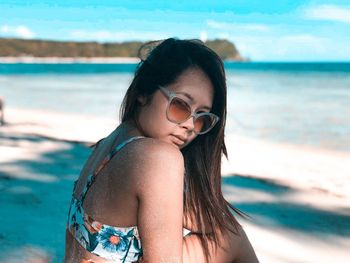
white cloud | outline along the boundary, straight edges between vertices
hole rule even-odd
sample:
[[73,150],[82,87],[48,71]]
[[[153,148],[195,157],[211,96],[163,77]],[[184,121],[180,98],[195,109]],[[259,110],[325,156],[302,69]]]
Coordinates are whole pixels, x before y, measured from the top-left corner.
[[82,40],[105,41],[117,41],[144,40],[148,40],[163,39],[171,36],[166,33],[149,32],[127,31],[120,31],[116,32],[103,30],[99,31],[74,30],[70,32],[70,36],[76,40]]
[[209,27],[215,29],[223,29],[229,25],[228,23],[213,21],[215,20],[207,20],[206,22]]
[[8,26],[6,25],[4,25],[0,27],[0,32],[3,33],[8,33],[10,30]]
[[30,29],[24,26],[18,26],[15,30],[15,31],[17,35],[18,36],[24,38],[33,38],[35,35]]
[[13,27],[6,25],[4,25],[0,27],[0,34],[5,36],[6,37],[17,37],[21,38],[30,39],[35,37],[35,33],[32,31],[27,27],[22,25]]
[[334,5],[320,5],[318,6],[310,7],[303,10],[304,17],[308,19],[319,20],[324,20],[340,22],[346,23],[350,23],[350,7],[342,7]]
[[200,34],[200,40],[204,42],[206,42],[208,38],[207,32],[205,31],[201,31]]
[[317,56],[326,53],[329,48],[329,41],[328,39],[308,34],[300,34],[298,35],[291,35],[283,36],[276,40],[276,48],[275,50],[277,54],[282,55],[288,55],[295,54],[296,57],[303,54],[307,54]]
[[323,38],[308,34],[299,34],[297,35],[290,35],[284,36],[280,38],[281,41],[297,43],[304,44],[313,44],[322,43],[327,39]]
[[206,22],[209,27],[213,29],[228,30],[235,30],[254,31],[265,32],[270,31],[270,27],[264,24],[246,23],[234,23],[220,22],[213,20],[207,20]]
[[219,39],[230,39],[231,37],[229,33],[223,32],[219,32],[217,35]]
[[334,52],[333,44],[331,40],[316,35],[308,34],[300,34],[280,35],[270,36],[262,34],[258,35],[247,34],[245,35],[230,35],[222,31],[215,36],[223,36],[232,41],[236,46],[242,56],[252,59],[254,61],[310,61],[325,60],[324,58],[330,59]]

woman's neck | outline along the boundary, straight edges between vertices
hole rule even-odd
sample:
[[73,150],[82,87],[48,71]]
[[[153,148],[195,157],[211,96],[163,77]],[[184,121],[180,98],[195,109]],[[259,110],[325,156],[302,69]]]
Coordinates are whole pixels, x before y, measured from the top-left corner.
[[140,130],[137,127],[133,120],[123,121],[108,137],[112,145],[112,147],[114,147],[120,143],[132,137],[139,136],[144,136]]

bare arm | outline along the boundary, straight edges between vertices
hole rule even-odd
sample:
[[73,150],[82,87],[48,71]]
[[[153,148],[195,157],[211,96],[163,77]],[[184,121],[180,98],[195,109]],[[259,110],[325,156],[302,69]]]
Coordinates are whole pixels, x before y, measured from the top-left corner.
[[[250,242],[243,229],[239,226],[239,232],[240,236],[236,235],[231,232],[221,236],[219,238],[222,242],[222,247],[218,247],[216,251],[214,251],[214,245],[209,243],[209,249],[211,257],[211,262],[220,263],[229,263],[233,262],[238,263],[254,263],[259,262],[256,256],[253,248]],[[183,251],[183,262],[186,263],[192,262],[203,263],[205,262],[205,256],[204,251],[200,242],[198,235],[191,235],[184,238]]]
[[175,263],[182,262],[182,229],[183,207],[183,186],[184,164],[183,157],[180,151],[172,145],[162,142],[152,141],[145,142],[144,148],[148,152],[140,152],[135,162],[137,169],[136,173],[138,178],[137,195],[139,201],[138,218],[138,227],[143,249],[143,262],[164,262]]

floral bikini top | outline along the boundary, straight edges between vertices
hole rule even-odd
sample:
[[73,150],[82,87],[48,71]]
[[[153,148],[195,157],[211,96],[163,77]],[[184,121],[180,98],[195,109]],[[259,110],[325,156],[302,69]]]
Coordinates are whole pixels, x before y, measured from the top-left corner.
[[[127,143],[140,138],[144,138],[144,136],[137,136],[128,139],[120,144],[109,153],[95,171],[88,176],[87,182],[81,194],[78,198],[75,198],[73,194],[68,214],[67,227],[69,231],[72,235],[82,247],[91,253],[114,262],[137,262],[142,256],[142,250],[141,241],[138,232],[137,226],[125,227],[119,227],[107,225],[100,222],[96,221],[84,212],[83,205],[84,200],[89,189],[94,182],[98,174],[121,148],[123,148]],[[184,228],[183,232],[184,237],[191,232]],[[74,183],[73,193],[74,193],[77,183],[77,179]]]

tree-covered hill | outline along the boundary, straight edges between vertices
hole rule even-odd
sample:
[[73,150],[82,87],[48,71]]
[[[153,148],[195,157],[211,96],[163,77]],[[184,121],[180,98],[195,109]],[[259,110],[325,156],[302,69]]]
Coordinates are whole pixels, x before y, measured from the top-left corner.
[[[144,42],[134,41],[118,43],[79,42],[36,40],[13,39],[9,38],[0,38],[0,57],[17,57],[21,56],[44,57],[137,57],[137,53],[139,48]],[[205,42],[206,45],[216,51],[222,59],[229,60],[237,60],[239,61],[244,60],[236,48],[235,45],[227,40],[210,40]]]

